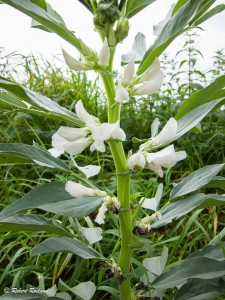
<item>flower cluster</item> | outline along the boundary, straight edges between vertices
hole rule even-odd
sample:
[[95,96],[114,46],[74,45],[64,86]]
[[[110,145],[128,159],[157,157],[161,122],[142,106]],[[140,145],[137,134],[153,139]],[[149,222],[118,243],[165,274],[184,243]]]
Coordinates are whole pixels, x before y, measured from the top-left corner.
[[175,119],[171,118],[169,120],[160,133],[157,136],[159,122],[157,118],[153,123],[152,128],[152,138],[145,143],[140,145],[138,152],[130,156],[128,160],[128,165],[130,170],[134,171],[137,169],[141,169],[146,168],[155,172],[159,177],[163,177],[163,172],[162,168],[170,168],[174,166],[178,161],[185,159],[187,155],[185,151],[180,151],[176,152],[173,145],[168,146],[165,148],[157,152],[148,152],[157,147],[158,147],[168,143],[176,139],[177,129],[177,123]]
[[124,132],[120,127],[119,120],[115,123],[103,123],[101,124],[97,118],[89,114],[85,109],[81,101],[78,101],[75,107],[75,110],[78,117],[81,120],[86,124],[84,128],[73,128],[61,126],[58,130],[52,137],[52,143],[53,149],[49,150],[53,153],[53,151],[58,151],[59,154],[66,152],[72,155],[75,155],[80,153],[89,146],[91,151],[97,150],[101,152],[105,152],[105,146],[104,142],[110,139],[118,140],[123,141],[127,138]]
[[119,211],[120,209],[120,203],[115,196],[108,196],[106,192],[96,189],[89,188],[79,183],[68,181],[65,186],[65,190],[72,196],[76,198],[83,197],[102,197],[102,204],[95,219],[95,222],[99,224],[104,224],[105,222],[105,215],[109,208],[113,208],[114,210]]

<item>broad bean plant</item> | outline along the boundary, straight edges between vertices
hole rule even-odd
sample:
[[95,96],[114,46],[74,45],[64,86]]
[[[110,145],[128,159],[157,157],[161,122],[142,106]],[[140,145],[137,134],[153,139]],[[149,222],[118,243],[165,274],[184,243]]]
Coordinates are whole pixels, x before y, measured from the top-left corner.
[[[96,293],[101,290],[107,292],[107,296],[101,299],[119,299],[123,300],[146,299],[213,299],[220,291],[225,290],[225,272],[224,245],[219,242],[225,234],[224,230],[211,241],[210,245],[196,252],[186,259],[173,265],[167,263],[169,249],[163,245],[159,256],[146,255],[138,261],[137,251],[145,251],[146,246],[150,245],[152,233],[163,231],[167,226],[191,211],[217,205],[225,205],[225,195],[215,193],[207,194],[199,191],[214,179],[214,186],[219,185],[222,179],[216,176],[223,168],[225,164],[217,164],[203,167],[183,177],[172,186],[170,195],[163,196],[165,170],[186,159],[192,153],[186,153],[185,149],[177,149],[176,140],[198,125],[211,110],[222,105],[225,95],[225,75],[221,76],[205,88],[198,91],[181,103],[175,116],[165,121],[155,116],[146,139],[132,138],[134,147],[127,154],[124,149],[124,143],[127,138],[120,122],[122,108],[133,98],[138,102],[139,98],[151,95],[159,90],[167,81],[160,66],[160,56],[176,37],[195,27],[199,27],[211,17],[224,10],[225,4],[211,6],[217,1],[207,0],[178,0],[171,8],[164,20],[153,26],[153,30],[156,37],[154,43],[147,49],[144,35],[138,32],[134,39],[133,46],[122,55],[121,66],[114,67],[114,55],[117,47],[128,35],[132,17],[151,5],[155,0],[138,1],[130,0],[79,0],[93,15],[93,29],[99,33],[103,44],[99,52],[89,47],[86,42],[67,28],[61,16],[44,0],[1,0],[3,4],[9,5],[32,18],[32,26],[58,35],[63,39],[74,46],[79,53],[78,57],[69,55],[63,48],[63,56],[68,67],[75,72],[95,72],[99,75],[107,97],[108,121],[104,123],[85,108],[86,104],[79,100],[72,111],[41,95],[5,78],[0,77],[1,98],[0,102],[1,108],[5,111],[16,109],[60,120],[63,125],[56,129],[51,139],[52,147],[47,150],[38,145],[12,144],[0,144],[1,162],[35,163],[44,168],[51,168],[63,173],[67,181],[53,181],[38,187],[2,210],[0,214],[0,231],[22,230],[35,231],[45,231],[54,234],[31,249],[31,256],[60,251],[69,252],[84,259],[95,261],[96,272],[104,271],[108,276],[107,286],[103,275],[103,283],[97,286],[91,281],[81,282],[74,287],[69,287],[61,280],[62,293],[54,289],[49,293],[40,292],[33,295],[25,293],[15,294],[11,293],[3,294],[2,299],[71,299],[71,294],[74,299],[98,299]],[[76,158],[85,151],[104,153],[109,150],[115,167],[116,189],[93,184],[90,178],[99,174],[102,165],[79,165]],[[146,171],[158,181],[156,194],[152,198],[152,192],[131,193],[131,181]],[[106,228],[110,230],[107,220],[113,213],[118,226],[116,234],[117,242],[110,253],[102,253],[100,245]],[[74,220],[76,224],[77,233],[60,222],[60,216]],[[57,215],[52,219],[30,212],[37,208]],[[88,227],[82,227],[79,220],[86,220]],[[28,209],[29,213],[17,214]],[[65,156],[70,161],[65,164]],[[155,113],[150,111],[151,118]]]

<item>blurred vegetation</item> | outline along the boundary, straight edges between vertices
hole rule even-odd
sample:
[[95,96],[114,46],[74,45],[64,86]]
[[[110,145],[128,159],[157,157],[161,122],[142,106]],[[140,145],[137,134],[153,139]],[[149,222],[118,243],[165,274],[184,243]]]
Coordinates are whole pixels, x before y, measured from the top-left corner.
[[[204,87],[225,72],[224,50],[220,50],[215,53],[212,66],[207,70],[201,70],[199,62],[203,55],[195,49],[196,33],[186,35],[183,47],[173,59],[166,53],[161,60],[165,75],[165,82],[162,89],[158,93],[146,98],[131,99],[123,108],[122,113],[121,126],[127,134],[126,151],[139,147],[131,142],[131,137],[149,138],[151,133],[151,123],[157,116],[164,125],[170,116],[175,116],[180,103],[193,93]],[[96,272],[93,261],[87,261],[69,254],[61,253],[46,254],[39,257],[30,258],[29,250],[50,234],[21,232],[17,233],[9,232],[1,235],[0,244],[0,295],[5,287],[25,288],[27,284],[45,289],[58,282],[59,277],[71,287],[82,281],[92,280],[97,285],[101,284],[106,285],[109,280],[102,270]],[[58,64],[33,55],[26,56],[16,53],[6,54],[1,49],[0,56],[0,71],[2,75],[46,96],[73,111],[76,102],[81,99],[89,112],[99,117],[101,121],[107,121],[106,100],[98,78],[92,78],[84,72],[74,73],[67,69],[58,66]],[[166,245],[169,249],[171,263],[181,260],[206,245],[225,227],[225,208],[212,208],[203,210],[200,215],[193,213],[175,222],[163,231],[154,233],[148,238],[141,238],[144,245],[144,250],[136,251],[136,255],[140,258],[157,255],[162,246]],[[168,169],[165,174],[165,185],[163,198],[167,199],[173,182],[202,167],[211,164],[224,162],[225,124],[224,110],[219,109],[212,112],[201,122],[201,128],[195,129],[188,133],[176,142],[176,148],[188,152],[188,158],[180,163],[172,170]],[[51,137],[60,125],[71,126],[55,120],[28,114],[20,111],[13,110],[9,113],[1,113],[0,118],[0,142],[33,144],[33,141],[48,149],[51,145]],[[0,167],[0,209],[10,204],[33,188],[53,179],[66,180],[62,174],[31,164],[9,164]],[[115,173],[110,152],[100,155],[88,151],[79,156],[78,160],[83,165],[92,163],[102,165],[102,170],[98,178],[93,180],[96,185],[106,187],[111,191],[115,192]],[[116,215],[110,214],[101,246],[97,245],[99,251],[108,255],[113,250],[116,256],[118,249],[117,237],[118,233],[118,223]],[[132,193],[144,193],[150,197],[154,196],[158,184],[155,176],[147,171],[138,176],[134,174],[132,184]],[[78,231],[73,218],[61,218],[62,222],[69,228]],[[109,293],[99,290],[96,294],[96,299],[109,299]],[[134,272],[138,278],[141,271],[139,263],[134,259]],[[134,196],[133,203],[133,209],[138,205]],[[79,221],[83,225],[88,221],[83,219]],[[65,154],[61,159],[69,160]],[[43,210],[37,212],[43,214]],[[187,222],[191,216],[191,222]]]

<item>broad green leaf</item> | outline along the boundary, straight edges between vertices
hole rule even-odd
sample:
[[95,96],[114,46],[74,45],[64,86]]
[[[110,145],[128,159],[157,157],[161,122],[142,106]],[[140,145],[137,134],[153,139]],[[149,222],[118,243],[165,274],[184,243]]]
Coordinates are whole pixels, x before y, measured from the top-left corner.
[[82,227],[78,221],[76,221],[77,225],[79,230],[89,243],[91,245],[101,240],[102,240],[102,228],[100,227],[96,227],[90,228],[86,227]]
[[78,51],[82,52],[82,49],[80,41],[64,24],[58,20],[54,18],[45,10],[31,1],[29,0],[17,1],[19,0],[2,0],[2,2],[7,4],[24,13],[37,21],[49,30],[55,33],[78,49]]
[[207,20],[213,16],[223,11],[224,9],[225,11],[225,4],[221,4],[219,5],[218,5],[204,14],[203,16],[198,19],[194,23],[195,26],[199,26],[199,25]]
[[209,188],[218,188],[225,189],[225,178],[221,176],[216,176],[212,179],[213,180],[209,182],[206,187]]
[[96,290],[95,284],[90,281],[86,282],[84,282],[80,283],[74,287],[70,289],[74,294],[83,300],[88,300],[92,299],[93,296]]
[[139,68],[137,72],[138,75],[142,74],[152,63],[156,57],[159,57],[163,52],[170,44],[173,40],[187,29],[186,26],[191,18],[194,14],[197,8],[201,1],[202,0],[190,0],[180,8],[171,18],[164,27],[160,34],[157,38],[152,46],[148,49],[141,62]]
[[173,199],[180,196],[188,194],[201,188],[208,184],[213,178],[214,177],[221,171],[225,164],[214,164],[216,165],[212,165],[204,167],[192,173],[187,176],[180,182],[175,186],[170,195],[170,199]]
[[225,196],[223,195],[210,194],[206,195],[202,193],[201,194],[197,194],[189,197],[188,198],[177,201],[169,205],[165,208],[161,210],[162,218],[158,221],[154,222],[151,226],[153,227],[151,228],[156,228],[164,226],[183,216],[192,211],[196,209],[209,207],[211,206],[215,206],[224,205],[225,203]]
[[17,214],[8,217],[0,221],[0,232],[21,231],[44,231],[57,234],[63,236],[72,237],[72,235],[67,229],[67,228],[59,224],[57,221],[53,220],[49,220],[46,218],[42,216],[30,214]]
[[222,99],[215,100],[205,104],[201,105],[194,109],[188,112],[177,121],[178,123],[178,128],[176,136],[174,139],[175,140],[177,139],[193,128],[200,123],[202,119],[213,109],[224,100],[224,98],[220,98]]
[[176,119],[180,119],[183,116],[190,111],[191,111],[201,105],[211,102],[211,101],[222,97],[218,96],[218,92],[225,87],[225,75],[219,77],[212,83],[205,88],[195,93],[189,98],[182,103],[177,113],[176,118]]
[[216,243],[218,244],[214,244],[208,245],[205,247],[194,252],[190,257],[206,257],[217,260],[225,260],[225,257],[222,246],[223,248],[225,245],[225,243],[219,244],[221,243]]
[[26,109],[29,107],[23,102],[16,97],[4,91],[0,91],[0,108],[12,110],[15,106],[17,108]]
[[96,289],[99,290],[105,291],[107,292],[114,296],[115,299],[119,299],[119,291],[116,289],[109,286],[100,286]]
[[146,7],[150,4],[156,1],[157,0],[128,0],[127,3],[126,8],[126,12],[125,16],[128,18],[130,18]]
[[73,217],[81,217],[86,216],[93,212],[101,204],[102,198],[93,197],[75,198],[65,191],[65,184],[62,182],[50,182],[31,191],[27,194],[10,205],[0,212],[0,220],[1,220],[19,211],[27,209],[38,208],[50,212],[66,216]]
[[192,19],[189,24],[192,24],[206,12],[216,1],[217,0],[203,0],[200,4],[197,10],[195,15]]
[[[45,3],[45,7],[46,8],[42,7],[52,18],[56,20],[60,23],[62,23],[66,28],[66,25],[61,17],[56,11],[52,9],[51,5],[47,3]],[[34,28],[38,28],[48,32],[53,32],[51,31],[40,23],[34,19],[32,19],[32,22],[31,27]]]
[[186,282],[179,290],[176,294],[174,300],[189,300],[193,299],[197,300],[208,299],[215,299],[218,294],[213,292],[217,292],[225,290],[225,281],[221,278],[216,278],[214,279],[191,279]]
[[32,162],[51,168],[55,168],[59,170],[66,171],[70,171],[69,167],[62,161],[59,159],[54,157],[47,151],[30,145],[22,144],[16,144],[0,143],[0,163],[2,164],[11,162],[15,163],[16,162],[21,162],[23,163]]
[[[84,123],[78,119],[76,115],[70,111],[48,98],[26,88],[21,86],[16,83],[9,80],[5,78],[0,76],[0,88],[4,89],[11,93],[12,94],[17,97],[15,101],[18,99],[23,102],[24,101],[35,107],[48,112],[53,113],[59,118],[72,123],[79,127],[84,125]],[[7,99],[6,97],[4,101],[9,103],[13,105],[12,101]]]
[[189,258],[184,261],[178,265],[161,274],[152,284],[153,287],[163,289],[172,288],[177,286],[192,278],[207,279],[212,279],[220,277],[225,275],[225,261],[219,261],[205,257],[192,257],[194,258]]
[[50,238],[46,240],[40,244],[34,247],[31,251],[31,256],[40,255],[38,254],[57,252],[63,251],[72,253],[81,257],[85,259],[103,258],[98,252],[82,243],[76,239],[72,239],[65,237],[60,237],[56,238]]
[[172,15],[174,15],[182,6],[186,4],[188,0],[178,0],[174,7]]

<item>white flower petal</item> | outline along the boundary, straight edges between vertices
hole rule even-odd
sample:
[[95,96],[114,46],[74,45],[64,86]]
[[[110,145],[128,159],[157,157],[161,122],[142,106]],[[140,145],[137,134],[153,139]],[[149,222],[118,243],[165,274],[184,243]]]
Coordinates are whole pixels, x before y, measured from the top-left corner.
[[163,171],[161,166],[160,165],[156,165],[152,163],[151,162],[148,166],[148,170],[149,169],[156,173],[159,177],[163,178]]
[[57,157],[61,156],[64,152],[64,150],[62,150],[55,148],[51,148],[47,150],[49,151],[48,152],[53,156],[57,158]]
[[64,149],[68,154],[75,155],[80,153],[91,144],[91,141],[89,139],[83,138],[81,138],[73,142],[68,142],[63,145],[64,147]]
[[91,150],[92,152],[96,150],[103,153],[106,150],[104,142],[101,140],[95,140],[91,146],[90,148],[90,152]]
[[76,103],[75,108],[75,110],[76,114],[80,120],[81,120],[87,124],[87,125],[91,124],[95,124],[95,117],[89,114],[84,107],[82,101],[80,100]]
[[71,69],[75,71],[88,70],[90,69],[87,65],[77,60],[66,52],[63,48],[62,50],[62,53],[66,63],[70,68]]
[[131,60],[127,65],[124,71],[124,75],[122,79],[122,82],[126,84],[129,84],[131,81],[134,75],[135,70],[134,67],[134,60]]
[[88,132],[89,131],[85,128],[74,128],[63,126],[62,126],[58,129],[57,133],[62,137],[68,141],[74,141],[81,138],[86,136]]
[[152,139],[152,141],[155,145],[159,145],[168,143],[173,140],[174,140],[175,137],[177,132],[178,126],[177,122],[174,118],[170,118],[166,124],[158,135]]
[[96,190],[87,187],[82,185],[83,184],[75,183],[77,182],[68,181],[65,186],[65,190],[72,196],[77,198],[78,197],[88,197],[95,196],[96,194]]
[[125,87],[123,87],[120,80],[119,79],[118,84],[115,97],[115,101],[122,103],[126,100],[129,100],[130,96],[129,98],[129,94]]
[[59,149],[60,150],[64,150],[64,144],[67,143],[67,140],[62,137],[57,133],[59,132],[56,132],[56,133],[52,135],[52,141],[51,143],[53,148]]
[[134,90],[133,94],[136,95],[149,95],[153,93],[154,93],[159,90],[163,83],[163,73],[160,69],[160,72],[155,75],[157,76],[152,77],[150,80],[145,83],[141,84],[139,87]]
[[107,206],[104,204],[102,204],[102,206],[100,208],[96,218],[95,221],[97,223],[100,225],[105,223],[105,214],[108,210]]
[[134,170],[137,168],[141,168],[142,170],[145,166],[146,162],[144,155],[140,152],[138,152],[134,154],[129,157],[128,162],[128,166],[129,170],[135,171]]
[[106,123],[103,123],[99,125],[93,124],[95,125],[90,126],[90,128],[92,132],[92,138],[95,140],[103,140],[101,141],[108,140],[111,136],[111,131],[110,124]]
[[158,77],[162,71],[160,69],[160,62],[158,58],[155,58],[155,60],[153,62],[148,68],[140,77],[139,82],[143,82],[148,81],[155,77]]
[[100,166],[91,165],[83,166],[85,167],[78,166],[78,165],[75,161],[74,159],[73,162],[75,166],[76,166],[78,170],[79,170],[83,173],[84,173],[87,178],[97,175],[100,172],[101,168]]
[[111,127],[111,136],[112,138],[117,140],[124,141],[126,140],[126,135],[124,131],[120,128],[120,124],[119,120],[115,123],[109,124]]
[[105,67],[107,67],[109,64],[110,54],[110,50],[108,44],[107,38],[105,37],[102,48],[101,49],[99,53],[99,65]]
[[155,118],[151,125],[151,136],[152,138],[156,136],[158,133],[158,128],[160,123],[158,118]]

